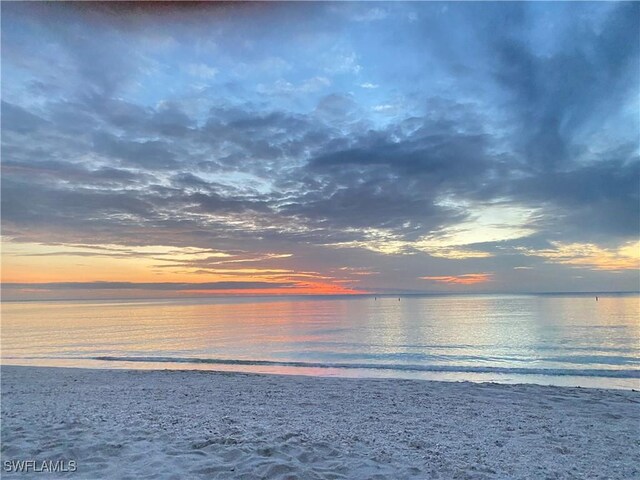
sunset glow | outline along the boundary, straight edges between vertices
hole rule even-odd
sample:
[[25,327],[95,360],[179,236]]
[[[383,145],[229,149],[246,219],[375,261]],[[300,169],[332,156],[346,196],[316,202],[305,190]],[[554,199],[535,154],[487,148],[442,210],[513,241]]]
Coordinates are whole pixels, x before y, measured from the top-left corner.
[[2,167],[2,278],[4,299],[165,296],[395,293],[639,290],[640,172],[637,104],[639,64],[633,23],[637,7],[626,3],[558,4],[388,3],[375,8],[366,3],[195,4],[145,4],[10,2],[3,6]]
[[435,282],[447,284],[466,285],[472,285],[481,283],[485,283],[491,281],[492,274],[482,273],[474,273],[470,274],[466,274],[455,276],[433,276],[419,277],[423,280],[427,280]]
[[555,248],[535,251],[527,251],[528,254],[544,258],[551,262],[563,264],[581,268],[609,271],[626,271],[624,270],[636,271],[640,269],[640,242],[630,242],[616,248],[612,249],[603,248],[593,244],[584,244],[580,243],[564,244],[557,242],[552,245]]

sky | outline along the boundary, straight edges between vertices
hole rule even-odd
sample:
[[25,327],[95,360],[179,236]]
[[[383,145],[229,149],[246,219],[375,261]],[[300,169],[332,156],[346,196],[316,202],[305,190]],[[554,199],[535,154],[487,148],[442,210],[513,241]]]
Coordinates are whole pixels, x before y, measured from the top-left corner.
[[2,3],[2,158],[1,162],[2,296],[4,300],[192,296],[196,295],[487,292],[591,292],[639,290],[640,246],[640,3],[233,3]]

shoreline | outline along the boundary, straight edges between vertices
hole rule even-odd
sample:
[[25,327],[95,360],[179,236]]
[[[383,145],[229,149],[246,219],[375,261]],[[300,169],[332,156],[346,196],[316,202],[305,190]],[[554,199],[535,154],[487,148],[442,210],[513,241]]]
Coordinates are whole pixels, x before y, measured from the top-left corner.
[[66,478],[378,478],[632,478],[640,474],[640,425],[640,393],[629,390],[534,385],[387,379],[321,377],[198,370],[132,370],[18,366],[2,365],[2,463],[5,476],[30,477],[24,474],[11,475],[4,468],[7,460],[75,460],[78,471],[61,475]]
[[548,373],[549,369],[535,373],[530,368],[518,373],[517,369],[505,368],[503,372],[496,368],[432,368],[409,365],[370,365],[348,364],[348,369],[340,364],[326,364],[322,362],[303,362],[219,359],[145,357],[139,358],[131,357],[41,358],[0,358],[0,367],[9,366],[43,368],[71,368],[96,370],[191,371],[200,371],[329,378],[362,379],[388,379],[482,384],[531,385],[614,390],[640,391],[640,377],[620,375],[580,375],[591,371]]

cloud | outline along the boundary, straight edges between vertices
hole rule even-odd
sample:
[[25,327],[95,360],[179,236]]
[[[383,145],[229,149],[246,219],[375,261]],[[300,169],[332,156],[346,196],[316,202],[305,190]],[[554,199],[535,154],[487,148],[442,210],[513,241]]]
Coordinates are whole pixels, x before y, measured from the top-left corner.
[[171,150],[167,142],[159,140],[148,140],[140,141],[124,139],[105,133],[96,133],[94,136],[93,147],[96,152],[109,158],[123,160],[125,164],[143,167],[153,170],[158,169],[175,169],[178,165],[175,159],[175,155]]
[[388,17],[388,13],[385,9],[379,8],[371,8],[371,9],[354,14],[352,18],[358,22],[370,22],[382,20]]
[[130,282],[108,282],[94,281],[92,282],[59,282],[37,283],[2,283],[2,288],[11,289],[50,290],[151,290],[174,291],[200,291],[256,289],[291,288],[296,285],[289,282],[248,282],[236,281],[183,283],[171,282],[138,283]]
[[199,63],[197,64],[189,64],[186,69],[190,75],[204,79],[212,79],[218,74],[218,70],[203,63]]
[[459,285],[474,285],[474,284],[490,282],[492,279],[492,274],[486,273],[474,273],[470,274],[466,274],[455,276],[428,276],[420,277],[420,279],[439,283]]
[[626,239],[637,237],[640,227],[640,188],[638,182],[640,175],[640,161],[636,154],[629,154],[627,158],[621,158],[616,155],[591,164],[579,165],[567,170],[529,176],[514,180],[510,186],[510,196],[528,205],[543,206],[547,214],[542,221],[546,230],[558,232],[563,238],[603,240],[602,237]]
[[325,67],[325,72],[332,74],[357,74],[362,70],[362,66],[359,64],[358,55],[354,52],[338,48],[334,48],[331,52],[327,53],[324,57]]
[[523,249],[524,254],[543,258],[549,262],[567,265],[578,268],[608,271],[621,271],[626,270],[637,271],[640,267],[640,242],[636,241],[627,243],[615,249],[607,249],[593,244],[577,243],[567,244],[553,241],[553,248],[537,250]]
[[[2,234],[12,242],[72,245],[77,244],[164,245],[245,252],[239,259],[267,268],[353,278],[360,267],[380,274],[359,277],[373,287],[410,289],[421,271],[433,272],[433,277],[456,277],[468,271],[492,271],[494,282],[512,277],[514,266],[544,266],[550,278],[593,260],[592,256],[619,251],[640,232],[640,161],[638,157],[638,4],[496,4],[487,9],[473,4],[450,5],[447,12],[432,4],[370,6],[321,4],[236,5],[168,7],[46,4],[8,4],[3,10],[2,195]],[[561,245],[589,244],[593,254],[549,257]],[[183,267],[218,269],[212,261]],[[496,205],[508,205],[516,215],[501,214]],[[584,281],[601,282],[591,271]],[[266,253],[291,257],[271,260]]]
[[17,105],[12,104],[3,100],[1,103],[2,119],[2,127],[4,131],[14,131],[23,134],[32,132],[45,125],[47,122],[35,114],[31,113]]
[[288,81],[279,78],[274,84],[270,85],[259,84],[256,89],[261,93],[269,95],[302,95],[323,90],[330,86],[332,82],[329,78],[322,76],[316,76],[305,80],[298,84],[294,84]]
[[[529,41],[536,27],[527,11],[527,4],[506,8],[503,12],[511,12],[512,28],[487,32],[487,44],[492,52],[494,78],[511,96],[512,114],[519,124],[516,146],[533,169],[552,170],[578,160],[575,143],[592,140],[587,133],[597,133],[599,121],[594,121],[597,116],[615,116],[628,100],[630,92],[637,91],[637,75],[640,59],[638,42],[629,40],[640,31],[640,8],[637,3],[618,4],[602,15],[600,26],[596,26],[587,22],[568,22],[565,18],[566,30],[558,40],[558,48],[547,54],[536,53],[530,46]],[[563,7],[555,6],[550,9],[551,14]],[[495,22],[502,21],[501,17],[496,17]]]

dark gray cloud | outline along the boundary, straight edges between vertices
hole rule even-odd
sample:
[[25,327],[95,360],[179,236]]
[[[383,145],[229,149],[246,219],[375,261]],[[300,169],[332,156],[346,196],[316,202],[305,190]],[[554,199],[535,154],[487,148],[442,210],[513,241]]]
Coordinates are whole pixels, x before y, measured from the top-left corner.
[[73,184],[90,184],[94,186],[110,187],[119,187],[145,183],[155,178],[147,173],[104,166],[93,169],[86,167],[85,165],[54,160],[45,160],[37,162],[24,162],[8,160],[3,162],[1,166],[3,175],[16,179],[33,183],[58,181],[63,182],[73,182]]
[[132,193],[123,191],[100,190],[79,188],[56,189],[39,186],[35,189],[33,184],[26,182],[14,181],[8,178],[3,178],[2,185],[2,212],[3,220],[9,228],[14,225],[41,225],[54,224],[63,225],[70,229],[70,233],[84,225],[90,226],[93,218],[102,217],[102,222],[107,225],[111,223],[118,225],[117,215],[122,214],[130,216],[137,220],[153,219],[155,207],[138,193]]
[[178,167],[174,154],[170,150],[166,142],[157,140],[135,141],[127,139],[123,140],[114,136],[106,134],[96,134],[94,138],[93,145],[94,151],[111,159],[119,159],[124,160],[126,164],[137,166],[151,170],[166,169],[174,169]]
[[34,114],[27,111],[19,106],[3,101],[1,102],[2,120],[2,127],[3,131],[12,131],[24,134],[32,132],[40,127],[45,125],[46,121]]
[[472,195],[489,173],[492,167],[485,151],[487,138],[481,133],[469,134],[458,133],[455,129],[434,123],[426,122],[409,135],[401,136],[402,127],[384,132],[367,133],[354,141],[350,148],[323,154],[311,159],[305,170],[307,185],[303,190],[308,192],[296,202],[285,205],[284,211],[340,227],[373,227],[391,229],[411,235],[432,231],[465,218],[464,212],[438,204],[444,196],[457,194]]
[[[545,26],[535,21],[528,11],[534,7],[525,3],[505,8],[506,18],[500,15],[488,24],[497,27],[485,32],[492,59],[493,74],[507,94],[514,120],[519,124],[515,145],[530,167],[548,171],[579,160],[576,150],[576,142],[589,140],[580,137],[581,129],[596,128],[604,116],[613,114],[629,101],[629,93],[637,91],[640,67],[639,43],[632,38],[637,38],[640,24],[640,9],[637,3],[623,2],[604,14],[597,29],[585,22],[568,23],[562,44],[553,46],[552,52],[542,54],[533,50],[530,43],[532,33],[538,31],[541,35]],[[550,6],[549,15],[562,15],[565,6]],[[511,24],[510,28],[502,29],[507,21]]]
[[527,177],[515,181],[510,187],[512,197],[530,205],[542,207],[547,214],[543,225],[552,239],[589,240],[605,241],[612,238],[627,238],[632,240],[640,235],[640,189],[639,185],[640,173],[640,162],[637,158],[622,159],[614,157],[605,161],[579,166],[569,170]]

